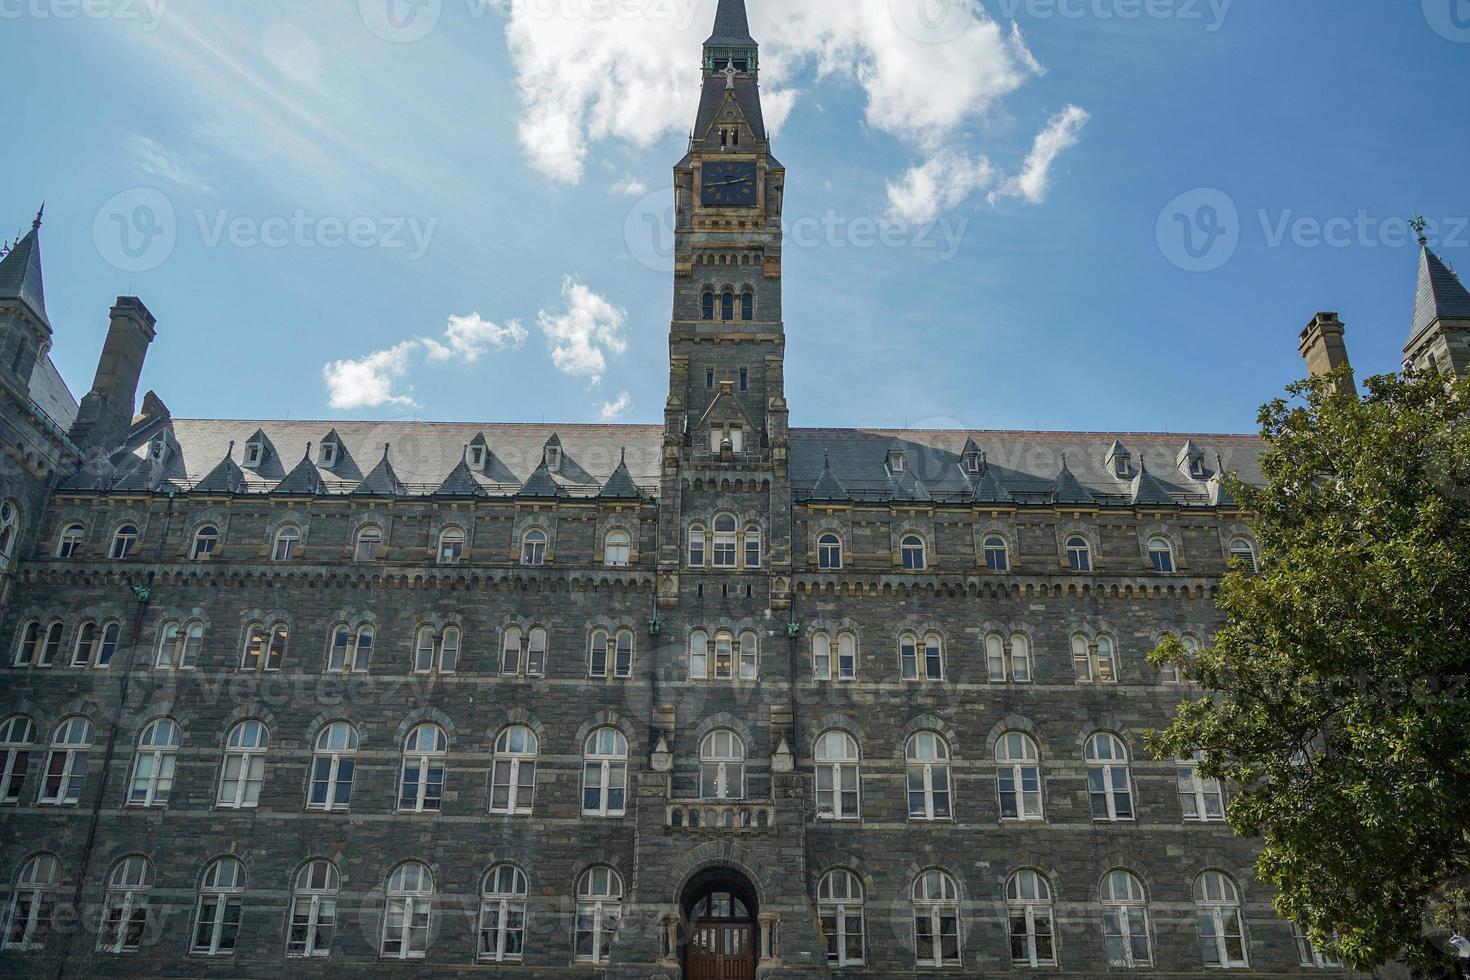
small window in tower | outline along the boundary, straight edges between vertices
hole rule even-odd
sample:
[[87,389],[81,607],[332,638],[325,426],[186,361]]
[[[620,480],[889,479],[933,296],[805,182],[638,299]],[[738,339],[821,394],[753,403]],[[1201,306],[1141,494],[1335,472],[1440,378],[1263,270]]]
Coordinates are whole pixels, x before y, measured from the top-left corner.
[[713,367],[706,367],[706,385],[707,389],[713,389],[715,380],[715,372]]
[[555,473],[560,471],[562,462],[562,451],[559,447],[551,446],[546,447],[545,460],[548,470]]
[[721,301],[721,310],[722,320],[731,322],[734,318],[734,296],[733,292],[727,291],[722,294]]
[[741,319],[745,321],[752,321],[754,317],[754,297],[752,292],[747,291],[741,294]]
[[740,132],[738,128],[732,129],[731,138],[731,145],[738,147],[740,143],[739,138]]
[[748,368],[742,367],[739,372],[740,384],[740,391],[749,391],[749,377]]
[[702,298],[702,318],[707,321],[713,321],[715,312],[715,295],[713,291],[705,291]]
[[245,465],[250,466],[259,466],[262,461],[263,453],[263,445],[260,443],[253,442],[247,444],[245,455]]
[[471,446],[469,452],[469,464],[471,468],[477,471],[483,470],[485,465],[484,455],[485,451],[484,447],[480,446]]
[[331,468],[336,464],[338,448],[337,444],[332,442],[326,442],[321,445],[321,466],[324,468]]

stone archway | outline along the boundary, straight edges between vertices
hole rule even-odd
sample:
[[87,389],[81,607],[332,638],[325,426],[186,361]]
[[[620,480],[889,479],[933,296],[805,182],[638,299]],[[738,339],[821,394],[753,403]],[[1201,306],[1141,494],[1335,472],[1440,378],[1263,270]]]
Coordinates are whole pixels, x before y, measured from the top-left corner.
[[759,898],[756,888],[745,874],[728,865],[714,865],[697,872],[687,880],[679,897],[683,942],[680,959],[685,980],[754,980],[764,938],[760,927]]

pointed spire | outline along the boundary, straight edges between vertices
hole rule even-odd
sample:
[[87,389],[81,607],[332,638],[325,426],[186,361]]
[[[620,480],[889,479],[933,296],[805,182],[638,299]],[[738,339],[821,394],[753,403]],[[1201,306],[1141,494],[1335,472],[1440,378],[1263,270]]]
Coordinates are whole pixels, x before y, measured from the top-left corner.
[[32,231],[34,232],[38,232],[42,224],[45,208],[45,202],[43,201],[33,222]]
[[308,444],[306,454],[298,465],[281,480],[271,492],[274,495],[296,495],[315,496],[321,492],[323,482],[319,471],[310,458],[310,444]]
[[719,0],[713,31],[705,45],[722,46],[752,46],[756,43],[750,32],[745,0]]
[[626,463],[626,450],[624,447],[619,465],[599,493],[597,499],[608,500],[630,500],[641,499],[642,495],[633,480]]
[[42,215],[38,214],[30,232],[20,239],[0,260],[0,300],[9,299],[22,301],[49,330],[50,325],[46,311],[39,239],[39,232]]
[[463,455],[459,462],[436,491],[436,495],[448,497],[484,497],[488,495],[486,491],[475,478],[466,458]]
[[1139,472],[1132,484],[1130,503],[1134,506],[1173,506],[1176,502],[1158,479],[1148,472],[1145,460],[1141,456]]
[[1225,485],[1225,469],[1223,461],[1223,456],[1217,455],[1217,469],[1208,482],[1208,488],[1211,506],[1232,508],[1237,506],[1237,502],[1229,493]]
[[1069,468],[1066,454],[1062,454],[1061,468],[1053,483],[1053,502],[1059,504],[1095,504],[1095,499],[1092,494],[1075,476]]
[[385,443],[383,457],[379,464],[365,477],[362,483],[353,491],[354,495],[395,497],[405,494],[405,488],[397,476],[389,459],[390,444]]
[[827,502],[847,501],[851,498],[846,489],[833,473],[830,464],[830,452],[825,459],[823,472],[814,487],[810,498],[812,501]]
[[1417,341],[1438,321],[1446,319],[1470,319],[1470,293],[1456,275],[1425,242],[1421,250],[1414,317],[1409,342],[1406,346],[1406,354],[1415,346]]
[[568,496],[567,491],[553,480],[548,464],[544,460],[522,487],[517,496],[528,499],[560,499]]
[[972,498],[972,502],[980,504],[1009,504],[1014,503],[1014,498],[1000,481],[994,469],[989,467],[987,462],[979,478],[975,482]]
[[241,491],[244,486],[244,474],[240,467],[233,461],[233,453],[236,443],[231,441],[223,460],[200,481],[193,489],[193,493],[216,493],[233,494]]

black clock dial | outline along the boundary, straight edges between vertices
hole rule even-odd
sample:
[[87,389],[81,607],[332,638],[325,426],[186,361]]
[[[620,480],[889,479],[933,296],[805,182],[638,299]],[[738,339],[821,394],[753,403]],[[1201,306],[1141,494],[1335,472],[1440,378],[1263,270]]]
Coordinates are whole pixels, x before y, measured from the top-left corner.
[[702,200],[704,205],[712,207],[751,207],[757,205],[757,188],[758,172],[755,162],[723,161],[709,161],[702,165]]

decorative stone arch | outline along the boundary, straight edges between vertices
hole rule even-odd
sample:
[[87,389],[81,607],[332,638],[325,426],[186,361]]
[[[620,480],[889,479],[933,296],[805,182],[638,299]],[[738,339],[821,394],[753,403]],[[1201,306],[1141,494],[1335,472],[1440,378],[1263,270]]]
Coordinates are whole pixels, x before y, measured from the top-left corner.
[[999,537],[1006,543],[1008,564],[1013,567],[1019,552],[1019,539],[1013,524],[1009,522],[1004,523],[992,518],[987,518],[985,522],[974,524],[974,547],[982,565],[984,560],[985,541],[991,537]]
[[1176,573],[1181,571],[1184,557],[1183,538],[1179,531],[1162,521],[1151,521],[1146,523],[1138,523],[1137,529],[1141,558],[1146,561],[1149,556],[1149,541],[1154,538],[1162,538],[1170,543]]
[[545,563],[549,564],[553,562],[556,554],[557,530],[557,513],[553,508],[519,513],[513,522],[512,531],[512,561],[519,564],[522,554],[523,544],[526,533],[533,529],[541,529],[547,535]]
[[926,565],[932,564],[935,537],[933,521],[910,516],[890,522],[891,545],[893,554],[897,557],[901,552],[901,541],[909,535],[917,535],[923,540],[925,548]]
[[1066,552],[1066,545],[1069,538],[1080,537],[1087,541],[1094,571],[1098,566],[1101,555],[1101,539],[1096,526],[1083,521],[1074,520],[1059,521],[1056,525],[1058,551],[1063,565],[1067,565]]
[[1048,742],[1042,730],[1027,717],[1012,714],[1004,717],[990,729],[986,736],[987,758],[990,762],[994,762],[996,748],[1000,739],[1008,733],[1017,732],[1027,735],[1036,745],[1042,760],[1048,757]]
[[272,747],[277,746],[283,727],[274,714],[264,703],[257,704],[242,704],[225,714],[217,730],[217,745],[222,748],[227,741],[230,733],[241,722],[254,720],[259,722],[266,727],[269,733]]
[[1076,730],[1076,757],[1081,765],[1085,765],[1085,755],[1087,742],[1093,736],[1099,734],[1112,734],[1120,739],[1128,753],[1128,765],[1132,766],[1140,761],[1139,755],[1144,743],[1139,733],[1135,732],[1118,716],[1092,716],[1085,722],[1083,727]]
[[1095,854],[1094,868],[1102,868],[1083,900],[1090,902],[1100,901],[1102,886],[1113,871],[1125,871],[1137,878],[1144,886],[1146,902],[1151,906],[1156,902],[1157,887],[1154,877],[1147,863],[1147,853],[1140,851],[1125,850],[1115,847],[1111,849]]
[[587,737],[598,728],[611,727],[619,731],[627,741],[630,760],[644,753],[645,747],[639,735],[638,726],[618,712],[612,709],[602,709],[581,724],[574,734],[573,748],[577,758],[581,758]]
[[[365,738],[363,725],[349,717],[341,710],[326,709],[318,713],[308,721],[303,731],[304,738],[303,749],[308,752],[315,752],[316,741],[322,731],[333,724],[340,723],[348,724],[357,732],[359,740],[359,751],[363,750]],[[401,752],[401,741],[397,750]]]
[[279,531],[286,526],[295,526],[301,532],[301,546],[305,547],[310,540],[311,511],[303,509],[285,509],[267,518],[265,540],[268,555],[272,549]]
[[766,883],[772,876],[756,855],[738,843],[732,841],[707,842],[692,850],[684,860],[682,870],[676,879],[672,893],[668,897],[670,904],[681,905],[686,891],[693,880],[701,874],[716,869],[728,869],[738,873],[747,880],[759,906],[766,907],[771,902]]
[[690,730],[691,739],[697,753],[705,737],[712,732],[719,730],[730,730],[740,737],[745,747],[748,765],[757,755],[754,749],[756,734],[745,721],[738,716],[728,712],[719,712],[703,718],[697,726]]
[[454,750],[461,733],[449,715],[437,707],[423,706],[414,709],[407,713],[396,727],[392,751],[396,753],[402,753],[405,742],[409,734],[418,726],[425,723],[434,723],[444,730],[449,744],[449,750]]
[[809,723],[804,748],[809,759],[814,757],[816,741],[824,733],[834,730],[842,731],[852,737],[857,744],[860,759],[872,757],[865,747],[862,729],[853,719],[846,715],[835,713],[829,713]]
[[961,761],[961,754],[957,748],[959,743],[957,734],[951,725],[943,719],[931,714],[916,715],[897,729],[897,739],[893,757],[901,763],[905,761],[907,743],[912,736],[922,731],[932,731],[944,738],[949,754],[949,762]]
[[1020,846],[1010,853],[1008,861],[1002,865],[995,865],[997,876],[994,880],[996,888],[995,899],[1002,908],[1006,905],[1006,886],[1012,876],[1020,871],[1031,870],[1041,874],[1045,879],[1051,892],[1053,906],[1059,905],[1064,901],[1061,895],[1063,879],[1060,868],[1050,863],[1052,859],[1035,847]]
[[[512,706],[505,709],[490,719],[487,728],[487,737],[489,741],[489,750],[493,752],[495,741],[505,729],[516,726],[527,727],[537,738],[538,746],[545,746],[548,733],[544,725],[534,713],[520,706]],[[537,754],[544,754],[544,750]]]

